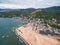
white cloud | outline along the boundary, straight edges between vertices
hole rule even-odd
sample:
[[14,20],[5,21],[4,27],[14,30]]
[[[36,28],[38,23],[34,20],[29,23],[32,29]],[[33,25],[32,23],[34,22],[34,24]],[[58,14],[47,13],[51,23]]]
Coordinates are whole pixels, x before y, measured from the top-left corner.
[[0,8],[13,8],[11,9],[23,8],[25,7],[26,8],[25,6],[14,4],[0,4]]
[[[44,8],[52,6],[60,6],[60,0],[0,0],[0,9],[1,7],[10,8]],[[8,6],[7,7],[7,5],[8,5]]]
[[[4,4],[0,3],[0,8],[7,8],[16,9],[23,8],[42,8],[43,6],[41,4],[41,7],[40,6],[35,4],[36,5],[31,5],[33,4],[29,5],[29,4],[25,5],[15,4]],[[45,7],[46,7],[46,6],[45,5]]]

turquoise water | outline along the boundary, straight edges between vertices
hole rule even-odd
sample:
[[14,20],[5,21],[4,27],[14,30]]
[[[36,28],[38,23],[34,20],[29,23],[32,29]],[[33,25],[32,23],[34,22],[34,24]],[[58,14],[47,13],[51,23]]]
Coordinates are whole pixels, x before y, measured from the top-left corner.
[[0,45],[25,45],[25,43],[24,42],[20,42],[17,36],[13,30],[14,30],[18,27],[23,25],[23,23],[21,22],[23,22],[21,18],[0,18]]

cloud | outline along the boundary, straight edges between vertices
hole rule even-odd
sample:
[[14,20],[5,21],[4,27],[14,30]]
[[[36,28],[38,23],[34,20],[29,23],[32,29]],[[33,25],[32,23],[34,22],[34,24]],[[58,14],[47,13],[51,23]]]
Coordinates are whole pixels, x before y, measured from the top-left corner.
[[25,7],[20,5],[14,4],[16,5],[12,4],[0,4],[0,8],[12,8],[13,9],[22,8]]
[[[31,8],[46,8],[46,7],[50,7],[50,6],[60,6],[60,0],[0,0],[0,8],[2,4],[5,5],[5,7],[8,7],[8,8],[11,7],[11,8],[28,8],[31,7]],[[11,5],[9,7],[7,5]],[[3,7],[4,7],[4,6]],[[16,7],[17,6],[17,7]]]

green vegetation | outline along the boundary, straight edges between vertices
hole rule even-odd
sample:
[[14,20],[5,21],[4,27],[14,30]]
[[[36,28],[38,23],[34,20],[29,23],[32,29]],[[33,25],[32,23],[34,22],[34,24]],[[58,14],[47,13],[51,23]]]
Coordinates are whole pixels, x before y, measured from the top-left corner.
[[16,17],[27,16],[31,14],[28,12],[23,12],[17,11],[15,12],[0,12],[0,17]]
[[[42,10],[30,11],[29,13],[29,9],[28,11],[16,11],[4,12],[0,12],[0,17],[11,17],[9,18],[14,17],[24,17],[33,18],[37,18],[44,19],[44,22],[47,23],[53,27],[58,28],[60,28],[60,26],[58,24],[60,24],[60,11],[48,11]],[[49,23],[49,20],[52,20],[53,18],[57,20],[56,23],[57,24],[52,23]],[[53,20],[53,22],[54,22],[54,21]]]
[[60,11],[45,11],[41,10],[43,11],[39,10],[35,10],[37,11],[30,11],[32,12],[25,11],[27,12],[21,11],[17,11],[5,12],[0,12],[0,17],[19,17],[23,16],[30,17],[31,16],[33,18],[41,18],[49,20],[50,19],[51,21],[52,18],[56,18],[54,19],[60,20]]
[[39,18],[50,19],[54,18],[59,19],[60,19],[60,11],[56,11],[58,12],[54,11],[56,12],[44,11],[36,10],[38,11],[33,12],[32,15],[34,18]]
[[[40,18],[44,19],[44,23],[48,24],[52,27],[60,29],[60,11],[51,12],[47,11],[49,12],[45,11],[42,11],[39,10],[35,11],[34,11],[31,16],[34,18],[38,18],[42,19]],[[50,21],[49,22],[49,20],[50,20]]]

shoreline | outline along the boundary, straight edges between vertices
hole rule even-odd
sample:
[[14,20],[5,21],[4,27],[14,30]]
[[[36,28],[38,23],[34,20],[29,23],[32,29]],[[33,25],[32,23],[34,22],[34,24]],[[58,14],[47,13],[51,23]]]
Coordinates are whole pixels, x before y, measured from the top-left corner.
[[[60,45],[59,41],[60,43],[60,41],[56,40],[58,39],[53,36],[48,36],[40,34],[34,31],[36,30],[33,30],[33,24],[29,23],[30,24],[24,25],[16,29],[15,31],[17,34],[17,35],[22,37],[24,41],[25,40],[28,44],[29,45],[58,45],[59,44]],[[60,39],[60,38],[59,37],[59,39]],[[56,42],[56,43],[55,44],[55,42]]]

